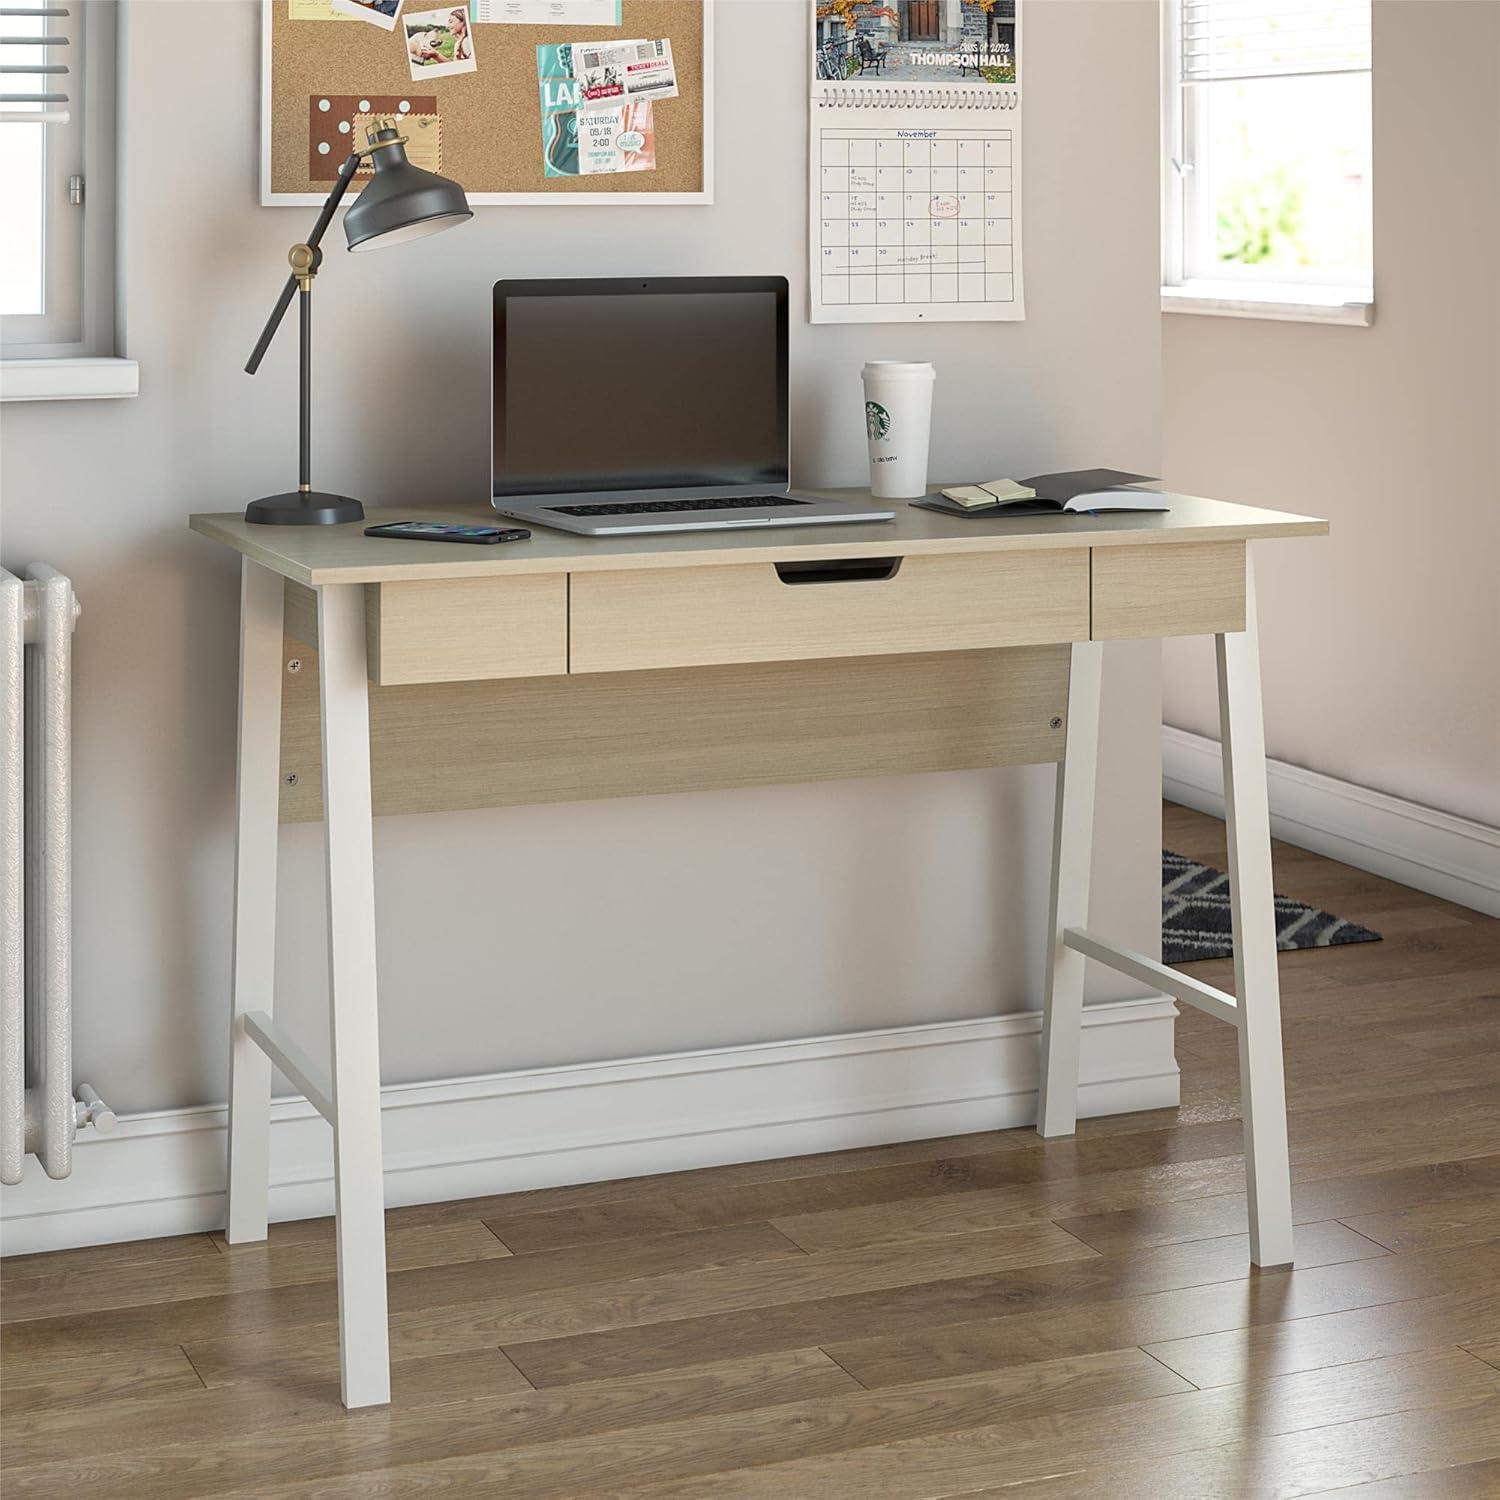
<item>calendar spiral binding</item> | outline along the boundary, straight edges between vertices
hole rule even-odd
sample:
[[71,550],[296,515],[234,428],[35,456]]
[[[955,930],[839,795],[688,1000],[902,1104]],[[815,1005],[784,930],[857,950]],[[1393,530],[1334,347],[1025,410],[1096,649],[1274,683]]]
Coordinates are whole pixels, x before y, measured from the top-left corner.
[[1020,106],[1019,88],[969,87],[902,88],[869,86],[847,86],[839,89],[825,87],[813,101],[818,108],[940,109],[1009,110]]

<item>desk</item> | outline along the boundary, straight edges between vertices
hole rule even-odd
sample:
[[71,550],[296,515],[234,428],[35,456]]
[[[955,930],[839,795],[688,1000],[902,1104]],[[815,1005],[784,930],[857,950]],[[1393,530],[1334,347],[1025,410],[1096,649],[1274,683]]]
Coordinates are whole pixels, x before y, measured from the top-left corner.
[[[386,1403],[389,1393],[371,817],[378,814],[1034,762],[1058,762],[1037,1128],[1046,1138],[1074,1132],[1085,959],[1106,963],[1238,1029],[1252,1261],[1261,1266],[1291,1263],[1293,1245],[1251,540],[1327,533],[1326,521],[1177,495],[1168,514],[964,520],[901,506],[893,523],[595,539],[541,531],[529,543],[483,548],[365,538],[360,527],[249,527],[236,515],[194,515],[193,529],[242,553],[227,1239],[236,1244],[267,1235],[269,1101],[273,1063],[333,1125],[342,1396],[347,1407]],[[1238,1001],[1086,930],[1103,641],[1190,634],[1216,637]],[[273,1020],[277,823],[321,817],[326,828],[331,1067],[310,1060]],[[371,523],[403,518],[402,511],[373,511]],[[430,515],[473,522],[475,512]]]

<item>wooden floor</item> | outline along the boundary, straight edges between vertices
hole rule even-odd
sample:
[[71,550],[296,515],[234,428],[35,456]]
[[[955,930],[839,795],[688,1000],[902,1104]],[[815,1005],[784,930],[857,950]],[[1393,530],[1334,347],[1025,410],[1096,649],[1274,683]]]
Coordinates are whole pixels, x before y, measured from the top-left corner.
[[[3,1264],[3,1489],[6,1500],[83,1490],[109,1496],[461,1494],[533,1498],[584,1493],[833,1500],[1009,1494],[1165,1500],[1341,1492],[1359,1500],[1500,1493],[1500,923],[1290,848],[1276,848],[1277,888],[1377,928],[1384,943],[1282,956],[1298,1269],[1252,1274],[1247,1262],[1234,1034],[1190,1010],[1179,1021],[1182,1108],[1082,1123],[1076,1138],[1044,1144],[1025,1129],[390,1212],[394,1404],[352,1415],[339,1408],[329,1223],[275,1226],[268,1246],[229,1247],[207,1235],[11,1260]],[[1167,846],[1223,867],[1222,825],[1169,806]],[[1226,964],[1193,968],[1228,988]]]

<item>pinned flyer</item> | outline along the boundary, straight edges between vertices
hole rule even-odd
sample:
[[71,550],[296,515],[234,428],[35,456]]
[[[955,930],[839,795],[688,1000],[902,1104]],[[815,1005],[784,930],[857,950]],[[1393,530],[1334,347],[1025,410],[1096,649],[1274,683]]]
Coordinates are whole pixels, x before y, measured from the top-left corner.
[[669,39],[573,43],[573,62],[580,88],[578,108],[587,112],[629,103],[678,97],[678,89]]
[[378,26],[387,31],[394,31],[403,0],[332,0],[332,10],[342,16],[352,17]]
[[441,9],[406,13],[403,20],[411,76],[415,82],[476,71],[477,66],[470,23],[469,5],[465,3]]
[[574,74],[576,47],[567,43],[537,46],[537,66],[540,101],[544,174],[548,178],[652,170],[656,167],[652,103],[650,98],[586,111],[579,108],[580,85]]

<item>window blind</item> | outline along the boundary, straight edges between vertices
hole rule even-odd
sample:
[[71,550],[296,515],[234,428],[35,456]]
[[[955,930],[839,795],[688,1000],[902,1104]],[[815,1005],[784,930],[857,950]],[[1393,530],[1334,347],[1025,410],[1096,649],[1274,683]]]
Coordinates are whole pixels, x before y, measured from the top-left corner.
[[1181,76],[1183,83],[1365,71],[1371,67],[1370,17],[1372,0],[1180,0]]
[[0,5],[0,124],[66,124],[69,119],[69,98],[64,81],[69,73],[69,65],[55,58],[55,50],[70,46],[68,7],[39,4]]

